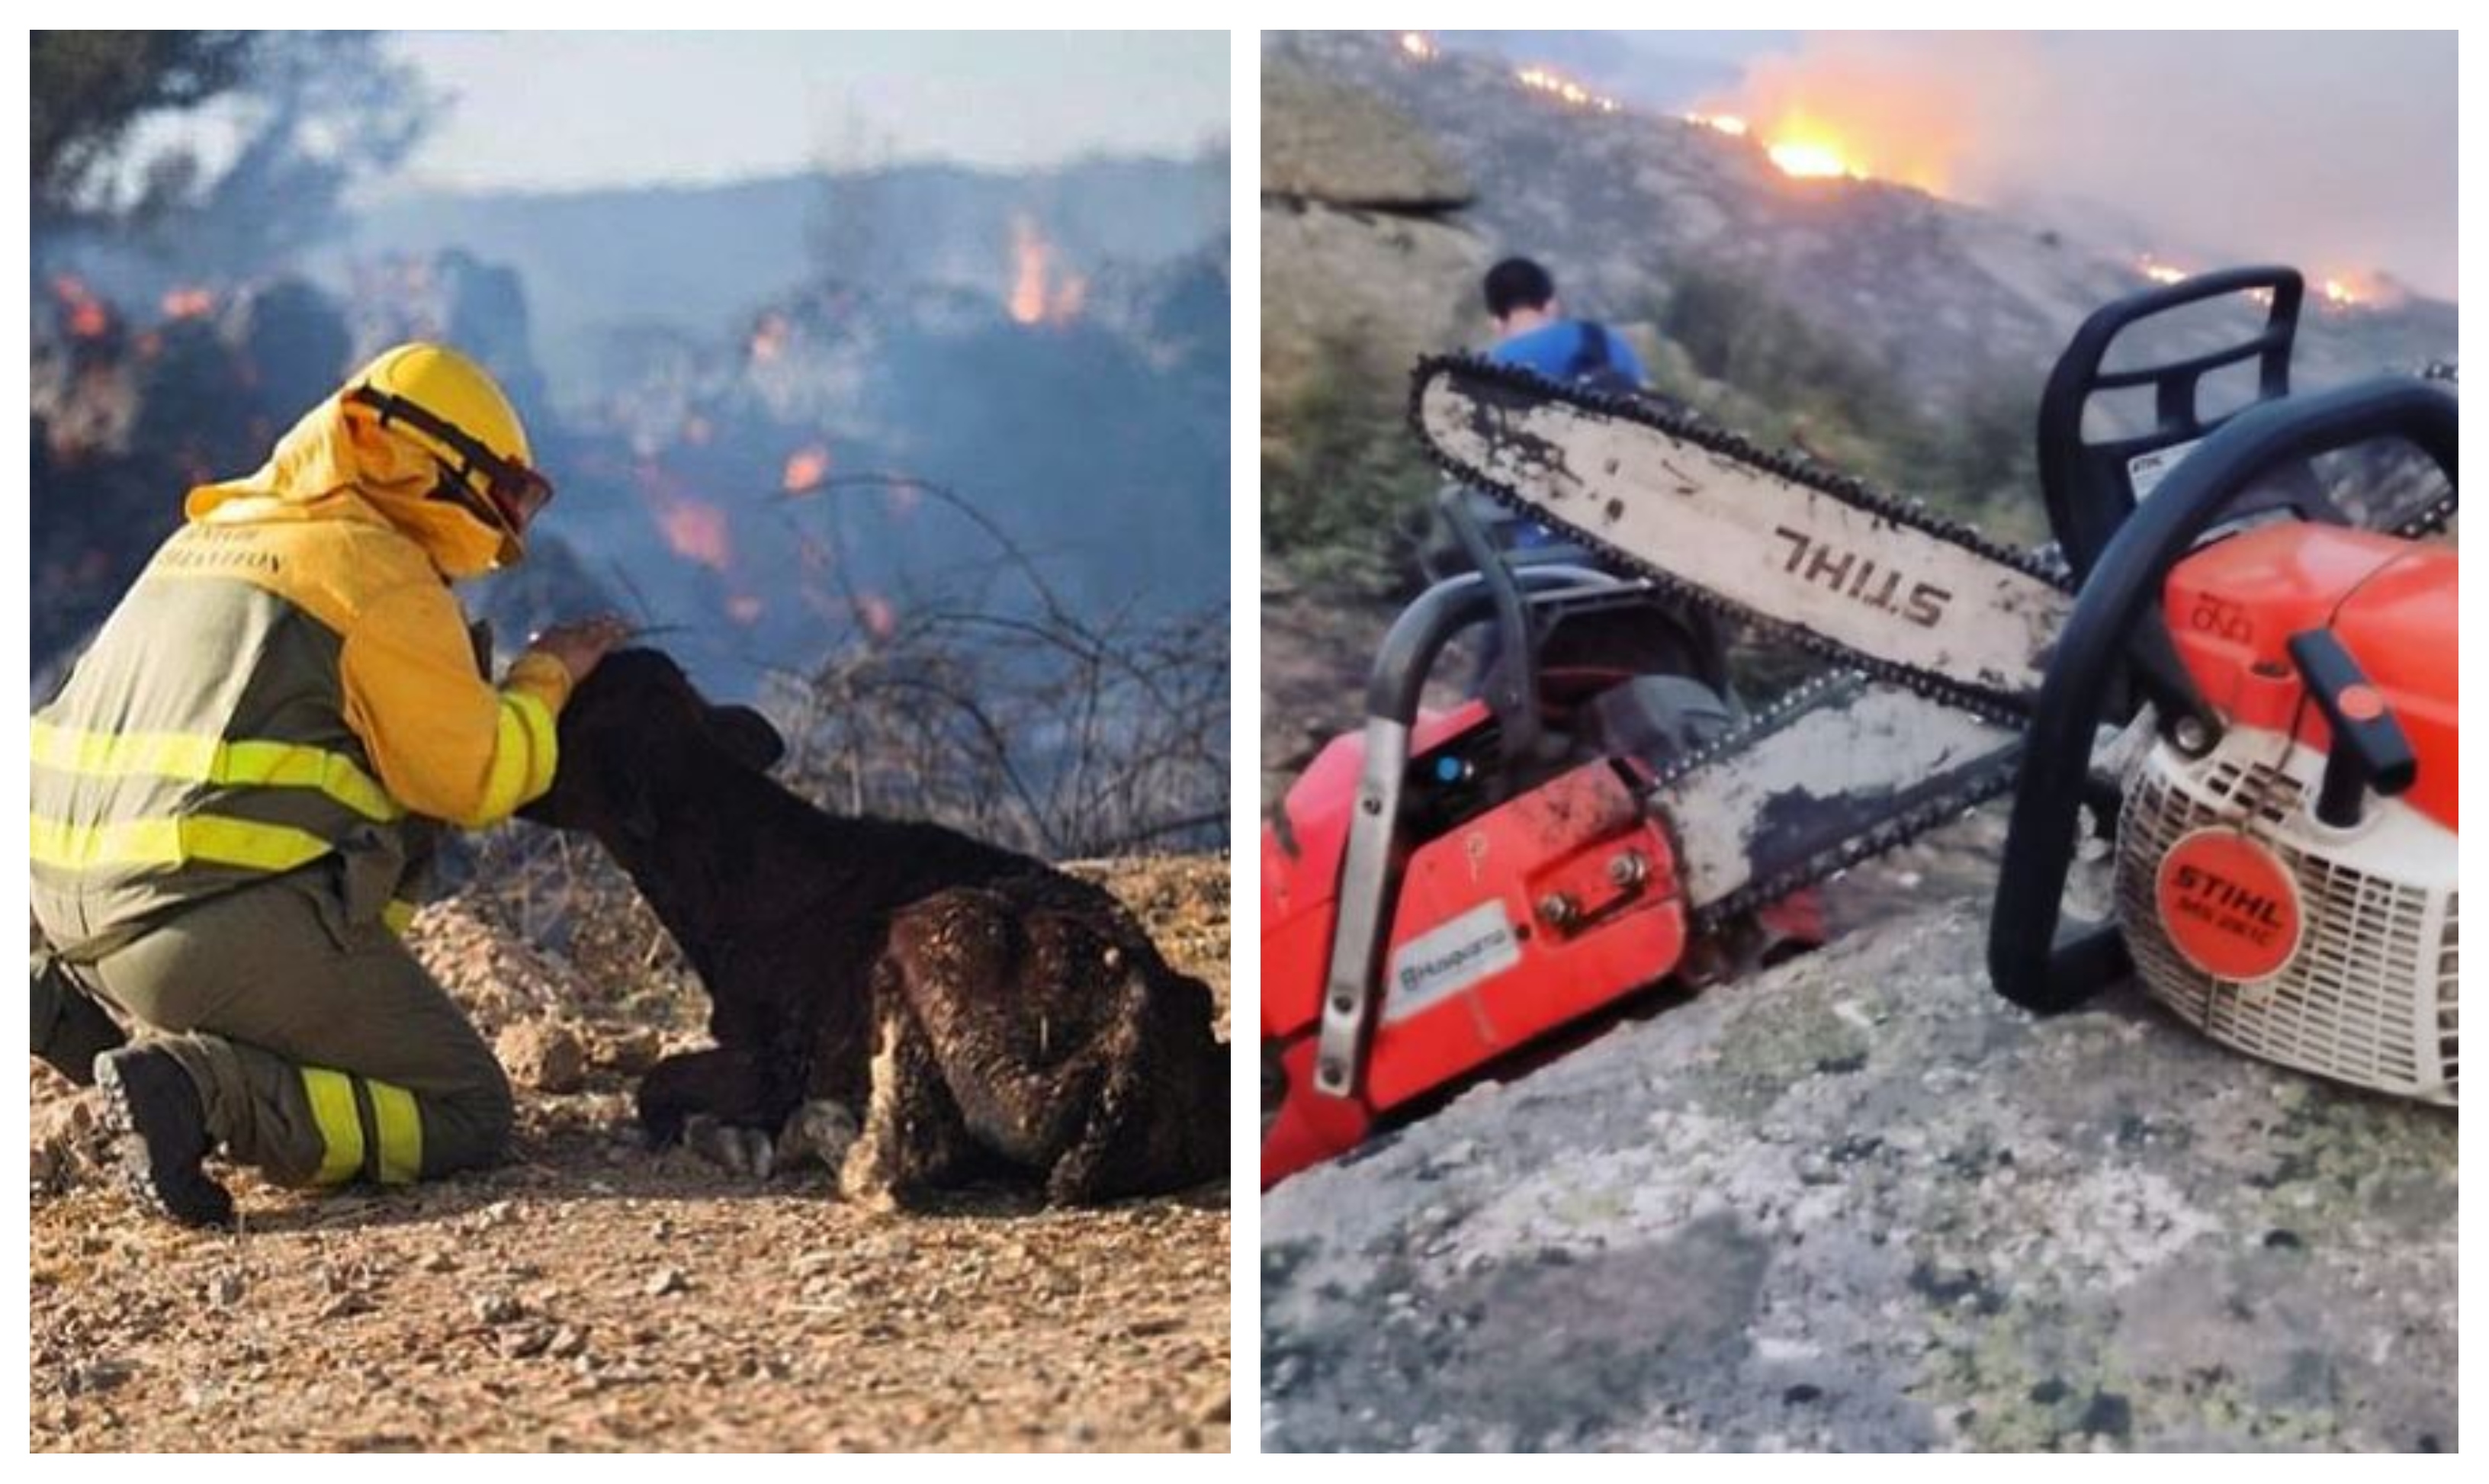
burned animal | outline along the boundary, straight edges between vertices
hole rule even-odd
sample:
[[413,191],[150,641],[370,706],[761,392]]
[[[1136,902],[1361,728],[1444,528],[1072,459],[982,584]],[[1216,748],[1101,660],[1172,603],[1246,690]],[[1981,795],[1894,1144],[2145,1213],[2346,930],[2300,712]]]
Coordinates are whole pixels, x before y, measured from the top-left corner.
[[632,878],[710,992],[713,1048],[671,1056],[649,1070],[638,1091],[639,1116],[653,1144],[699,1138],[758,1172],[793,1154],[816,1155],[838,1169],[846,1192],[909,1202],[936,1189],[996,1179],[1038,1185],[1056,1203],[1085,1203],[1178,1188],[1226,1174],[1226,1050],[1215,1035],[1209,988],[1169,966],[1131,914],[1103,890],[1034,860],[932,824],[826,814],[767,776],[785,744],[756,710],[709,704],[668,657],[632,649],[608,658],[563,712],[558,781],[525,816],[596,838]]

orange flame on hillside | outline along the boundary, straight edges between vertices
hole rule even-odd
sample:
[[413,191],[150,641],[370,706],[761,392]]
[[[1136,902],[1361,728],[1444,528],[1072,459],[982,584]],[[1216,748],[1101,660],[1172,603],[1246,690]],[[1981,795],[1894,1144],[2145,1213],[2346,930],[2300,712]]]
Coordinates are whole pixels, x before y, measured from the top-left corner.
[[1078,273],[1058,267],[1055,248],[1031,216],[1024,213],[1015,215],[1012,226],[1013,284],[1006,305],[1012,319],[1022,326],[1064,325],[1076,319],[1085,305],[1087,279]]
[[1840,144],[1821,134],[1799,133],[1777,139],[1765,146],[1767,157],[1782,173],[1794,179],[1869,179],[1868,173],[1850,159]]
[[1404,32],[1399,35],[1398,44],[1402,52],[1412,58],[1420,61],[1432,60],[1439,55],[1439,48],[1423,32]]
[[660,505],[657,516],[659,527],[670,548],[685,559],[722,573],[730,566],[732,559],[731,538],[727,513],[714,503],[687,496],[674,498]]
[[1007,306],[1014,321],[1023,325],[1039,324],[1045,316],[1048,245],[1031,219],[1025,214],[1015,216],[1013,226],[1014,283]]
[[2332,310],[2352,310],[2394,307],[2407,296],[2394,282],[2372,272],[2361,271],[2347,271],[2320,278],[2315,286],[2322,307]]
[[1731,114],[1709,114],[1696,112],[1683,115],[1684,122],[1732,137],[1743,138],[1749,134],[1750,126],[1743,117]]
[[52,290],[61,306],[66,328],[71,335],[81,340],[99,339],[109,333],[112,327],[111,310],[77,276],[61,272],[52,279]]
[[[1892,182],[1941,196],[1977,157],[1985,132],[1997,125],[1993,99],[2017,87],[2018,43],[1976,39],[1901,42],[1882,35],[1816,33],[1794,52],[1766,54],[1750,63],[1734,92],[1701,101],[1702,116],[1741,120],[1774,167],[1792,180]],[[1960,58],[1958,69],[1931,68],[1926,63],[1931,47],[1935,55]]]
[[773,311],[763,315],[755,327],[748,343],[749,357],[758,364],[777,361],[785,353],[791,331],[791,327],[783,315]]
[[1609,113],[1618,112],[1621,105],[1615,99],[1597,94],[1550,69],[1534,66],[1517,70],[1516,81],[1526,88],[1550,95],[1569,105]]
[[856,617],[874,639],[886,640],[895,633],[897,626],[897,611],[890,601],[877,593],[869,591],[859,594],[855,601]]
[[215,294],[208,288],[196,286],[181,286],[168,291],[162,296],[159,306],[166,317],[172,319],[190,319],[206,317],[214,312],[216,302]]
[[781,488],[789,495],[817,489],[827,479],[831,466],[831,455],[825,443],[815,442],[789,456],[785,465]]

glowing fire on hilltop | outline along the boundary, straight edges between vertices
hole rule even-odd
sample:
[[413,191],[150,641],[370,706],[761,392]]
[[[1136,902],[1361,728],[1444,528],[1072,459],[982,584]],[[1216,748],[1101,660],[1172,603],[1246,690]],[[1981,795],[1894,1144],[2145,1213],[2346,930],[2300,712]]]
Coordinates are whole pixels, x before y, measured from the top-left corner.
[[784,353],[790,334],[790,326],[783,315],[773,311],[763,315],[755,327],[748,343],[749,358],[758,363],[775,362]]
[[867,591],[859,595],[855,601],[856,617],[874,639],[887,640],[897,629],[897,611],[889,600],[877,593]]
[[1838,145],[1822,137],[1792,136],[1777,140],[1766,145],[1766,154],[1771,162],[1786,175],[1795,179],[1841,179],[1865,180],[1869,178],[1866,171],[1851,161]]
[[1523,87],[1551,95],[1571,106],[1591,108],[1604,113],[1617,112],[1621,106],[1615,99],[1596,94],[1545,67],[1528,67],[1516,71],[1516,79]]
[[1745,138],[1751,130],[1748,122],[1742,117],[1731,114],[1708,114],[1697,112],[1683,115],[1684,122],[1732,137]]
[[215,307],[215,297],[212,290],[196,286],[182,286],[166,291],[160,301],[160,307],[165,317],[176,320],[201,318],[212,314]]
[[832,460],[825,443],[815,442],[790,455],[785,465],[781,489],[789,494],[806,492],[819,487],[828,477]]
[[71,335],[81,340],[99,339],[110,332],[112,326],[111,310],[75,275],[61,272],[52,279],[52,291],[62,309],[65,326]]
[[1013,286],[1006,304],[1013,321],[1024,326],[1068,324],[1076,319],[1084,306],[1087,285],[1084,276],[1068,271],[1057,271],[1054,247],[1028,214],[1019,213],[1013,219]]
[[2351,275],[2324,277],[2318,284],[2318,292],[2325,306],[2335,309],[2348,309],[2371,305],[2380,296],[2377,290],[2364,280]]
[[[2391,300],[2389,288],[2360,273],[2345,273],[2318,278],[2310,286],[2316,306],[2324,310],[2342,312],[2377,307]],[[2154,284],[2166,285],[2182,282],[2192,276],[2194,271],[2164,261],[2148,251],[2136,257],[2134,268],[2140,275]],[[2273,298],[2268,290],[2250,291],[2247,299],[2260,305],[2270,305]]]
[[731,539],[726,512],[716,504],[688,496],[674,498],[661,503],[656,513],[660,529],[670,548],[685,559],[724,574],[732,562]]
[[1414,59],[1421,61],[1433,60],[1439,53],[1439,48],[1423,32],[1403,32],[1398,39],[1398,45],[1403,53]]

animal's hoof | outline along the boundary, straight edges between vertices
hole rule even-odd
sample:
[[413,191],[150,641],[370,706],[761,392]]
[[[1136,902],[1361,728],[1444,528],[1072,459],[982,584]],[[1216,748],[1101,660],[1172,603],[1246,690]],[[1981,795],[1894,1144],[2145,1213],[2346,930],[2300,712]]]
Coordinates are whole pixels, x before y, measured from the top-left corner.
[[803,1103],[788,1120],[779,1135],[779,1153],[784,1161],[790,1162],[808,1157],[819,1159],[834,1175],[842,1169],[861,1128],[855,1115],[843,1103],[829,1099],[816,1099]]
[[683,1132],[684,1144],[702,1158],[732,1173],[764,1182],[776,1167],[776,1151],[770,1135],[762,1129],[726,1125],[707,1115],[695,1115],[686,1122]]

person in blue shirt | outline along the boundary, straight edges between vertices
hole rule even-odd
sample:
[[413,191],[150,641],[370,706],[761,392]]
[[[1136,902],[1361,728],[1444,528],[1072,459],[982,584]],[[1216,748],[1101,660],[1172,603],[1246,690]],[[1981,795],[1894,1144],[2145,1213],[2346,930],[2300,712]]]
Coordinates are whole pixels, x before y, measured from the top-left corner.
[[1628,342],[1596,322],[1564,318],[1551,272],[1533,260],[1514,256],[1493,266],[1482,285],[1487,308],[1494,322],[1497,341],[1488,357],[1496,362],[1526,367],[1549,378],[1613,391],[1639,391],[1645,383],[1645,369]]

